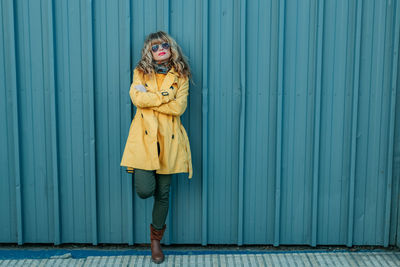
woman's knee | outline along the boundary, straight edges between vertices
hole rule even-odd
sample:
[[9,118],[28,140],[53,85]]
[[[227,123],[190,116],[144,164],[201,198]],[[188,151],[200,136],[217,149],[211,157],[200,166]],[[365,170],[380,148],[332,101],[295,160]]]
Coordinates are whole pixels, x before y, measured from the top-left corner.
[[155,191],[154,189],[144,188],[136,188],[136,191],[139,197],[143,199],[149,198],[149,197],[153,196]]
[[136,189],[136,191],[139,197],[143,199],[153,196],[155,192],[156,183],[155,182],[155,176],[154,171],[136,169],[134,175],[134,185]]

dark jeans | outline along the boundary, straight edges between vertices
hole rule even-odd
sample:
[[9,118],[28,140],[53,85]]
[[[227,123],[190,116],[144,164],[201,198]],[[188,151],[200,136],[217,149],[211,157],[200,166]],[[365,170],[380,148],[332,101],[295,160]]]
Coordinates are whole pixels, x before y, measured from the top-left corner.
[[154,196],[154,202],[152,214],[152,224],[155,229],[160,230],[162,229],[165,223],[168,212],[169,204],[169,196],[172,174],[157,174],[155,170],[150,170],[134,169],[134,186],[139,197],[143,199]]

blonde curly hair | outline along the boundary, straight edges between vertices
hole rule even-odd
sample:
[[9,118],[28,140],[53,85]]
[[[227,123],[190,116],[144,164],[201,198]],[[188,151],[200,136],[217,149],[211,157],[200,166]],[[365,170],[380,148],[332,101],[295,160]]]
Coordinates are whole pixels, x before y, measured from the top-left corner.
[[152,64],[153,58],[151,50],[152,45],[160,43],[167,42],[170,44],[171,54],[169,61],[170,66],[174,66],[175,69],[179,76],[186,76],[190,78],[191,76],[190,66],[189,65],[186,56],[182,52],[181,48],[173,38],[164,31],[156,31],[158,32],[151,33],[146,37],[141,53],[141,58],[138,63],[136,67],[137,68],[146,74],[154,73],[154,68]]

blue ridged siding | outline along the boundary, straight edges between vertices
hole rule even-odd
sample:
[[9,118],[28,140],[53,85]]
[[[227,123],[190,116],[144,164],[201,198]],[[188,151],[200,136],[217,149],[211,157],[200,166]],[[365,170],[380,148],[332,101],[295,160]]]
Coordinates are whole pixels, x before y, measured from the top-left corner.
[[294,0],[218,0],[118,0],[19,1],[1,0],[0,5],[0,92],[3,97],[0,106],[0,243],[148,243],[153,199],[141,200],[132,189],[132,177],[119,164],[135,109],[128,95],[134,67],[138,60],[145,36],[152,31],[166,30],[174,37],[190,60],[194,81],[190,86],[189,105],[181,119],[189,135],[192,153],[194,176],[189,181],[186,174],[175,175],[172,186],[170,208],[164,242],[168,244],[269,244],[348,245],[400,245],[399,191],[400,187],[400,68],[399,63],[400,1]]

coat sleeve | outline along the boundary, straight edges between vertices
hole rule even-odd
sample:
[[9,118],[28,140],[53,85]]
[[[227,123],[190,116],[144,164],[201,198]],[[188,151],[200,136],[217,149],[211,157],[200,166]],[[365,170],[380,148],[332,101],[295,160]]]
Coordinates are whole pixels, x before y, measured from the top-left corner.
[[155,92],[142,92],[135,89],[135,86],[139,84],[143,84],[142,76],[136,68],[135,68],[133,76],[133,81],[130,87],[130,91],[129,92],[132,103],[137,107],[144,108],[159,106],[162,104],[167,103],[172,100],[173,100],[175,96],[172,90],[168,89],[163,91]]
[[161,113],[177,116],[181,116],[185,111],[187,106],[187,100],[189,92],[189,79],[186,77],[180,84],[177,89],[176,98],[167,103],[162,104],[156,107],[152,107],[150,108]]

